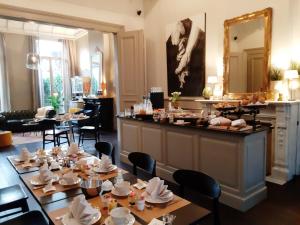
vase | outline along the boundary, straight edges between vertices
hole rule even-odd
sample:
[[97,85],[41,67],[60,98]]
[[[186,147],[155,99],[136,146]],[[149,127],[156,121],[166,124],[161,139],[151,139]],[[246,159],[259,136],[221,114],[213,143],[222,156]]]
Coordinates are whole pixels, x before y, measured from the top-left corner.
[[176,101],[172,102],[172,104],[173,108],[178,109],[179,107],[179,102],[177,101]]

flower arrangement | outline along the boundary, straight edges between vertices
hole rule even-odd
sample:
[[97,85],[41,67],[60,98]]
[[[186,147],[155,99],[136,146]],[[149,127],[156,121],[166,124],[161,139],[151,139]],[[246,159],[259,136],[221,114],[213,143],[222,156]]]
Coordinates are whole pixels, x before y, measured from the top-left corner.
[[173,103],[177,102],[180,98],[181,92],[172,92],[171,95],[172,97],[170,99],[172,103]]

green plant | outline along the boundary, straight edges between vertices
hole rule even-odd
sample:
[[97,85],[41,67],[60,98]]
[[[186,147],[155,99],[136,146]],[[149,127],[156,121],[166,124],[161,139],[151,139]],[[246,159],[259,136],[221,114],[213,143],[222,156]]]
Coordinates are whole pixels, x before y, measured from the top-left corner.
[[297,70],[298,72],[299,75],[300,73],[300,63],[299,63],[295,61],[291,61],[290,68],[290,70]]
[[274,67],[271,67],[270,72],[270,77],[271,81],[278,81],[283,79],[282,70],[280,68],[276,67],[272,66]]
[[54,109],[55,110],[58,112],[60,105],[60,100],[58,95],[57,94],[53,94],[53,95],[49,97],[49,102],[50,100],[51,105]]
[[174,103],[179,100],[181,93],[182,92],[172,92],[171,95],[172,97],[169,99]]

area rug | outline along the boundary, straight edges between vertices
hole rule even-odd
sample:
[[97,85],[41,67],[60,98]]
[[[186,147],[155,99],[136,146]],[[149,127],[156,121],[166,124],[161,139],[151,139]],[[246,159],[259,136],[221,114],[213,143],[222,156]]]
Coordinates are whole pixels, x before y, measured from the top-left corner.
[[31,143],[40,142],[44,139],[42,139],[42,135],[39,133],[14,133],[13,136],[13,145],[26,144]]

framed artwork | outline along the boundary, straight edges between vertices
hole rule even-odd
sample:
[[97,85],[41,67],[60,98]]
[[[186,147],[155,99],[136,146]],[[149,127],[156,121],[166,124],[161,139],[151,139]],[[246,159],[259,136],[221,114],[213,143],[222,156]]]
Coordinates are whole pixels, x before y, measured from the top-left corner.
[[168,95],[170,96],[172,92],[177,91],[181,92],[181,96],[191,97],[196,96],[201,96],[205,85],[205,55],[206,33],[206,14],[204,13],[198,15],[183,19],[166,26],[166,40],[167,62],[168,90]]

